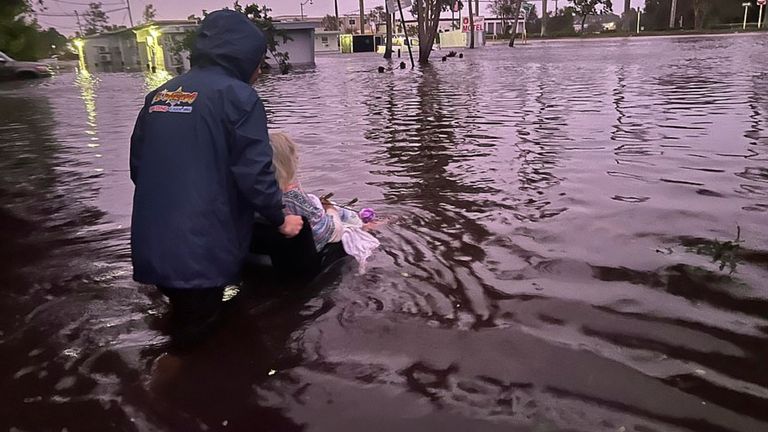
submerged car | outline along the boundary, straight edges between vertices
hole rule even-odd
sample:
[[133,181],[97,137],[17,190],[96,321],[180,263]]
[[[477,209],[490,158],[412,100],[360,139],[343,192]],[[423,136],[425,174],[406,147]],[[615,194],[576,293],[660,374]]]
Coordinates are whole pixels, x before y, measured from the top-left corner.
[[49,66],[43,63],[35,62],[31,62],[17,61],[8,56],[0,50],[0,80],[29,79],[48,77],[52,76],[52,72]]

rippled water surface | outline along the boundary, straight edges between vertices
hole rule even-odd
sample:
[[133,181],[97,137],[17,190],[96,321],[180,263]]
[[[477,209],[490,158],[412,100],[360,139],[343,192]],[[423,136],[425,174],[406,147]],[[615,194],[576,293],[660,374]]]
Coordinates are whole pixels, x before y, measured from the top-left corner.
[[377,234],[383,245],[366,274],[358,275],[347,261],[305,291],[285,293],[273,286],[244,289],[231,303],[228,320],[201,350],[182,358],[168,357],[164,333],[167,305],[153,288],[132,283],[128,237],[132,188],[128,175],[128,138],[143,95],[158,79],[132,74],[61,75],[46,81],[0,84],[0,429],[17,431],[196,430],[343,431],[714,431],[755,432],[768,430],[768,38],[762,35],[735,37],[557,42],[515,48],[490,47],[425,69],[375,73],[382,61],[372,56],[320,57],[316,70],[266,78],[257,86],[268,107],[272,127],[287,130],[300,141],[304,187],[360,200],[392,220]]

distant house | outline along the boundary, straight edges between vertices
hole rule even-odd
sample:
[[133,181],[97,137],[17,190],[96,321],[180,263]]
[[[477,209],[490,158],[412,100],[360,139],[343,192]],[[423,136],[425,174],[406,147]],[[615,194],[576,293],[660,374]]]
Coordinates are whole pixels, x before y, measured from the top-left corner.
[[[485,34],[493,37],[497,37],[511,34],[515,23],[514,19],[504,19],[497,17],[486,17],[484,23]],[[523,33],[525,29],[525,18],[522,12],[518,21],[515,33]]]
[[[165,71],[175,73],[182,73],[190,68],[189,53],[184,48],[182,43],[189,33],[195,31],[199,25],[198,21],[178,20],[165,20],[146,23],[135,27],[83,37],[76,41],[81,59],[81,66],[92,72],[155,71]],[[315,28],[319,23],[319,19],[315,22],[287,20],[273,23],[276,28],[283,31],[288,38],[284,41],[278,37],[278,51],[288,53],[290,65],[300,66],[315,65],[314,59],[316,47]],[[328,34],[328,46],[332,46],[332,35]]]
[[189,32],[194,32],[199,24],[195,21],[179,20],[165,20],[163,21],[155,21],[140,25],[132,29],[138,46],[138,56],[143,69],[150,71],[164,70],[179,73],[189,68],[189,53],[182,49],[181,44]]
[[137,70],[141,70],[141,64],[139,60],[136,39],[133,32],[128,28],[83,37],[79,46],[82,58],[81,65],[94,72],[115,72]]
[[189,31],[194,31],[198,24],[194,21],[157,21],[144,24],[128,29],[122,29],[83,37],[79,40],[81,48],[81,63],[91,72],[115,72],[148,70],[152,71],[161,70],[176,71],[188,68],[188,56],[179,50],[181,42]]
[[315,52],[340,52],[340,37],[341,33],[337,31],[316,30],[315,31]]
[[[280,21],[274,23],[276,29],[283,31],[288,39],[284,40],[278,36],[278,51],[287,53],[289,55],[288,62],[293,66],[315,66],[315,48],[316,44],[315,35],[315,24],[311,22],[301,21]],[[270,63],[275,64],[274,60],[270,60]]]

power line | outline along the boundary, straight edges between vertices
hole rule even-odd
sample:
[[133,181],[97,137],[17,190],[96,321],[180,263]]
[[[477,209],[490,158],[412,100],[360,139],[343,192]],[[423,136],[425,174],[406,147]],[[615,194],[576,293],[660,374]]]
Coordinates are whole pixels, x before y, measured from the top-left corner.
[[[76,2],[64,0],[48,0],[57,3],[63,3],[73,5],[85,6],[89,6],[92,3],[98,3],[100,2],[94,2],[86,3]],[[111,2],[107,3],[101,2],[102,6],[109,6],[122,5],[125,3],[117,1],[119,2]]]
[[[74,17],[77,15],[75,14],[54,14],[40,13],[36,13],[37,16],[48,17]],[[126,7],[123,7],[119,8],[108,10],[102,11],[106,14],[111,13],[120,11],[128,9]]]

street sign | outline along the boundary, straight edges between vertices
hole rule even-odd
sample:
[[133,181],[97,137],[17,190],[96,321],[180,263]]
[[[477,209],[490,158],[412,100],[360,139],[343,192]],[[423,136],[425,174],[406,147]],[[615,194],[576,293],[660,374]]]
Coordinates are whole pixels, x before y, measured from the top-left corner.
[[766,4],[768,1],[768,0],[757,0],[757,4],[761,6],[767,5]]
[[751,6],[751,2],[744,2],[743,4],[742,2],[742,7],[749,7]]
[[[474,32],[479,32],[484,31],[484,17],[480,16],[475,16],[473,20],[474,28]],[[462,17],[462,32],[469,33],[471,30],[469,17],[464,16],[466,17]]]

